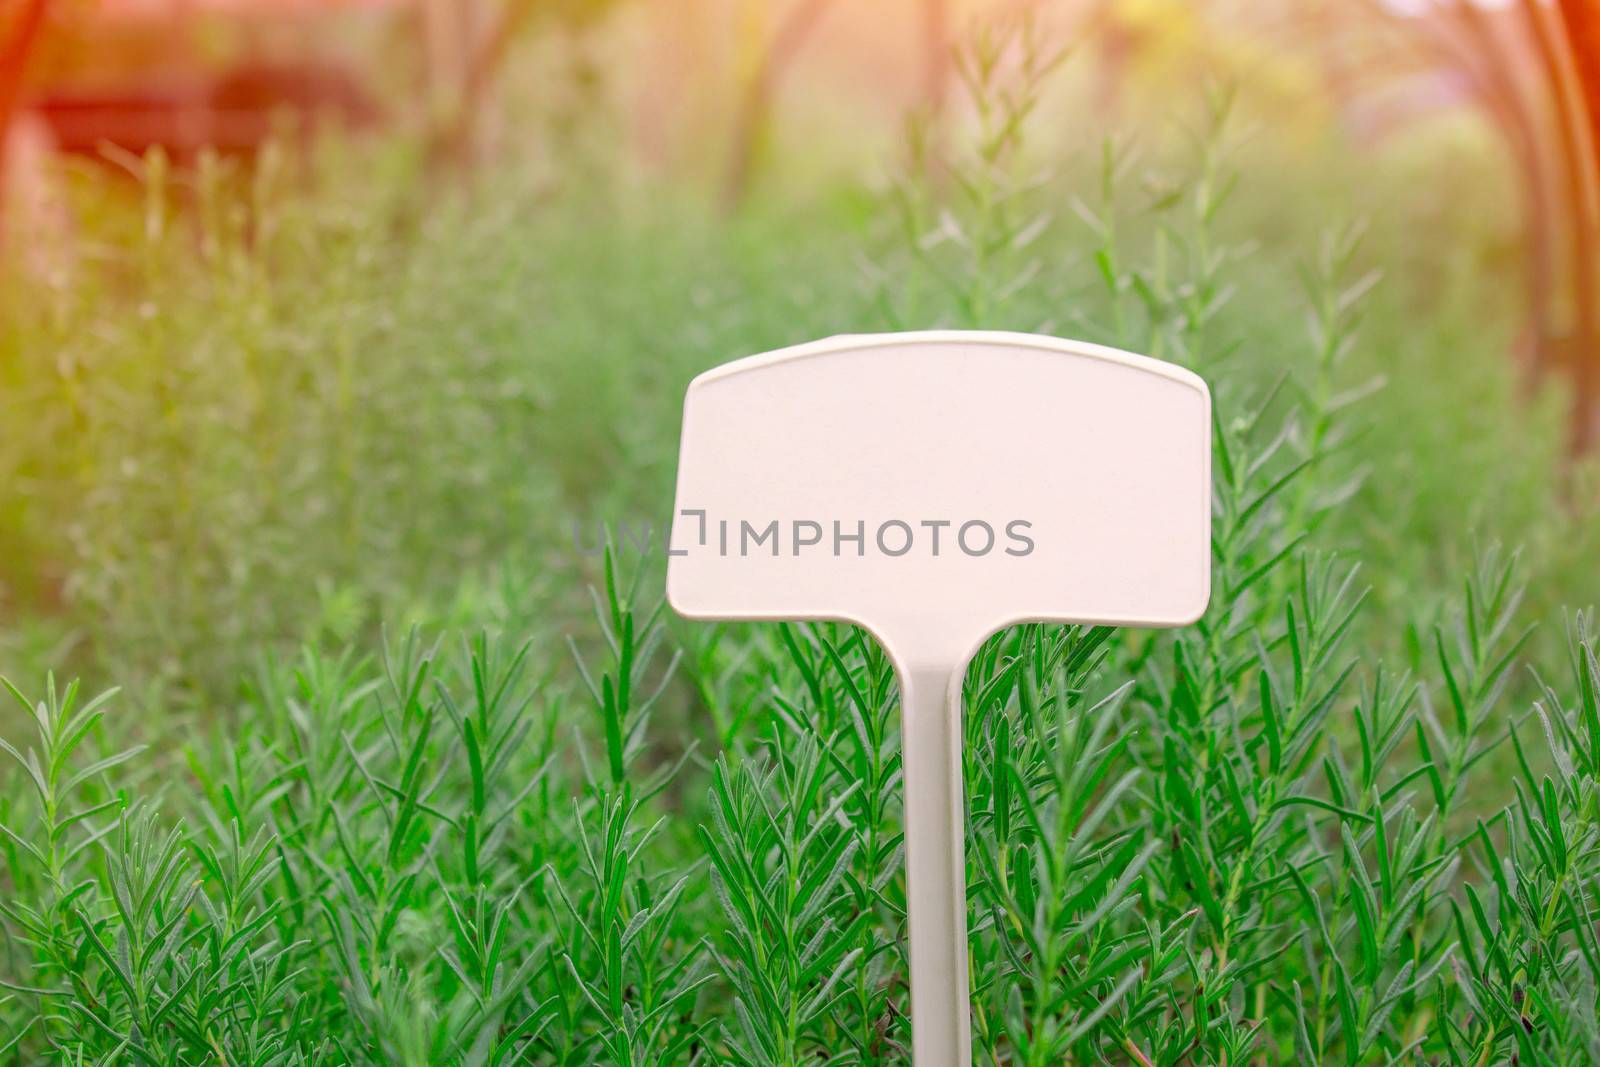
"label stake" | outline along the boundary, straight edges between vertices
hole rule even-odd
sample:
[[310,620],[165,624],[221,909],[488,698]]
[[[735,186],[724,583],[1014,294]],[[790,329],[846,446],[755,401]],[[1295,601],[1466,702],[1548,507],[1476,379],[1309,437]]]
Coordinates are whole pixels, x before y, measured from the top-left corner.
[[1170,628],[1197,620],[1209,602],[1211,404],[1206,383],[1186,369],[1104,346],[1028,334],[936,331],[837,337],[735,361],[697,376],[687,392],[667,581],[669,601],[691,619],[846,621],[867,628],[882,645],[897,668],[901,699],[913,1058],[918,1067],[967,1067],[971,1061],[963,815],[961,693],[966,664],[983,640],[1004,627],[1030,620]]

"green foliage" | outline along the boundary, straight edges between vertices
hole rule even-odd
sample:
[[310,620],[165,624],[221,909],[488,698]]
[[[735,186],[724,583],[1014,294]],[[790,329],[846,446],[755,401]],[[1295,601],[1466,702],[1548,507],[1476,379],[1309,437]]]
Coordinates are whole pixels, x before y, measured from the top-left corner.
[[[1586,612],[1557,640],[1548,607],[1593,595],[1580,567],[1593,518],[1557,505],[1558,475],[1474,318],[1431,304],[1427,351],[1384,362],[1411,324],[1375,268],[1398,261],[1382,231],[1274,229],[1271,181],[1237,171],[1239,97],[1208,93],[1191,137],[1138,154],[1123,140],[1063,162],[1029,140],[1059,54],[1022,25],[976,36],[961,67],[976,133],[922,142],[910,173],[872,213],[897,234],[873,246],[870,286],[843,268],[853,252],[799,224],[758,217],[703,236],[601,218],[579,197],[549,210],[469,197],[428,217],[339,183],[308,198],[276,186],[271,162],[251,179],[203,170],[199,245],[180,235],[161,160],[145,161],[139,263],[111,262],[8,319],[6,383],[19,413],[0,458],[28,493],[7,504],[7,580],[34,579],[36,616],[89,631],[80,665],[129,687],[86,702],[27,658],[0,752],[0,1064],[891,1064],[909,1055],[898,695],[891,663],[866,635],[845,625],[683,625],[662,608],[658,563],[617,548],[581,555],[564,517],[636,518],[664,501],[681,381],[722,358],[837,329],[938,323],[1066,330],[1186,363],[1214,384],[1213,608],[1195,626],[1165,634],[1031,624],[986,641],[966,676],[964,730],[974,1038],[978,1063],[1590,1063],[1600,1060],[1600,641]],[[1462,512],[1459,483],[1481,470],[1499,490]],[[1406,455],[1405,420],[1452,451]],[[1236,211],[1290,250],[1239,241]],[[1521,555],[1474,546],[1510,531],[1530,542]],[[1432,388],[1494,404],[1419,402]]]
[[[169,787],[112,788],[145,753],[94,754],[111,696],[80,706],[74,689],[31,704],[35,739],[5,746],[28,790],[6,800],[7,1047],[12,1057],[148,1063],[723,1063],[900,1062],[908,1045],[893,678],[880,652],[848,627],[786,627],[783,659],[744,679],[774,691],[772,712],[705,770],[653,742],[638,683],[673,669],[636,651],[657,646],[655,615],[610,584],[600,614],[617,640],[585,697],[560,696],[529,670],[530,650],[477,638],[449,656],[411,634],[376,663],[308,657],[255,692],[225,754],[186,744],[192,777]],[[1464,591],[1458,630],[1439,634],[1437,679],[1428,687],[1355,666],[1346,645],[1360,603],[1349,570],[1321,560],[1286,561],[1291,590],[1242,637],[1215,623],[1156,642],[1105,629],[1024,626],[989,641],[968,675],[966,716],[975,1034],[984,1062],[1040,1064],[1106,1058],[1162,1063],[1260,1057],[1357,1064],[1429,1055],[1456,1061],[1588,1062],[1595,1049],[1596,901],[1600,864],[1600,657],[1586,615],[1575,624],[1569,671],[1525,711],[1506,709],[1504,674],[1517,653],[1513,565],[1492,559]],[[608,758],[574,761],[567,728],[599,742]],[[1514,768],[1509,789],[1495,790],[1498,755]]]

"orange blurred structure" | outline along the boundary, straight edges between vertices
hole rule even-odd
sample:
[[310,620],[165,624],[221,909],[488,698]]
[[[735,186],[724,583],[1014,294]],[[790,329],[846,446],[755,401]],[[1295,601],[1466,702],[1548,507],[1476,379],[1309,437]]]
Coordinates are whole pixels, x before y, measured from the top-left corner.
[[[322,24],[337,11],[360,10],[384,13],[411,6],[398,0],[100,0],[47,28],[22,104],[42,121],[59,151],[98,156],[107,144],[138,155],[158,145],[179,161],[192,158],[205,146],[227,153],[250,153],[272,134],[284,112],[303,126],[311,118],[327,117],[347,126],[372,125],[382,113],[362,69],[319,46]],[[262,55],[261,42],[272,38],[292,43],[276,48],[288,58]],[[235,54],[218,56],[213,41],[232,37]],[[66,9],[48,4],[53,15]]]

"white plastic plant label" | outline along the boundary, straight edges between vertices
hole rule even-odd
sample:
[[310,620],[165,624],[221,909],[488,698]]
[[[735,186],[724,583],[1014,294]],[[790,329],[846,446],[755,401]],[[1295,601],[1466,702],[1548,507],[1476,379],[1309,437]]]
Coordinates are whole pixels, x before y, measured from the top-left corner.
[[686,398],[667,584],[672,607],[688,618],[763,620],[830,619],[861,624],[881,642],[897,667],[901,686],[914,1061],[921,1067],[968,1064],[970,1057],[960,738],[961,685],[968,658],[988,635],[1019,621],[1056,621],[1162,627],[1192,623],[1209,602],[1211,397],[1203,380],[1183,368],[1093,344],[1025,334],[941,331],[837,337],[747,358],[708,371],[691,382]]

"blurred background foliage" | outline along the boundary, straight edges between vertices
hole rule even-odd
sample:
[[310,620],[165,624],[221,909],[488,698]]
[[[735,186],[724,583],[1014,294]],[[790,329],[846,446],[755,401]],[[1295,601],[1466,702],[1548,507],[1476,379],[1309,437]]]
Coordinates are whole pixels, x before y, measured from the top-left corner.
[[[1109,229],[1157,257],[1214,255],[1230,299],[1216,309],[1243,362],[1265,381],[1306,341],[1301,277],[1330,235],[1355,227],[1364,331],[1325,389],[1365,392],[1362,437],[1343,452],[1366,476],[1318,538],[1362,560],[1388,615],[1384,644],[1405,649],[1407,621],[1486,543],[1527,547],[1534,614],[1586,603],[1592,595],[1587,369],[1594,361],[1594,174],[1575,50],[1557,4],[1110,1],[1048,4],[759,2],[473,3],[24,0],[6,5],[7,159],[0,576],[5,668],[26,673],[45,659],[194,696],[222,690],[260,648],[370,633],[380,619],[432,614],[468,582],[516,560],[566,589],[587,567],[572,551],[572,523],[664,521],[680,387],[705,365],[832,331],[972,324],[1110,337],[1151,278],[1108,300],[1095,250]],[[994,62],[1051,64],[1024,104],[1026,137],[966,82],[987,76],[957,61],[952,42],[1024,14],[1052,54]],[[1230,124],[1203,179],[1235,190],[1216,213],[1217,249],[1180,249],[1170,220],[1205,192],[1184,175],[1204,136],[1205,94],[1227,94]],[[973,244],[956,219],[989,228]]]

